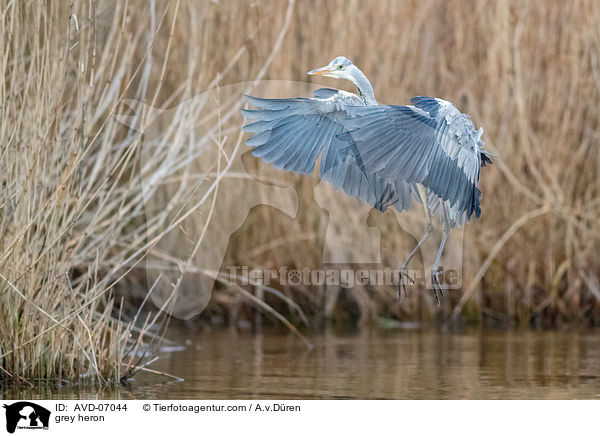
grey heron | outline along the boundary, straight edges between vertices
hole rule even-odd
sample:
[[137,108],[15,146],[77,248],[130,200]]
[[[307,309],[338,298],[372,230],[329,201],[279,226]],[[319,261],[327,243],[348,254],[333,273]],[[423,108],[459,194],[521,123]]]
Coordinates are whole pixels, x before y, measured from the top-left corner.
[[350,80],[358,88],[358,95],[341,90],[326,88],[315,90],[313,98],[264,99],[250,96],[245,97],[258,110],[242,110],[243,115],[254,122],[244,126],[244,130],[256,134],[247,140],[247,145],[253,147],[253,155],[273,164],[277,168],[301,174],[311,174],[320,155],[319,176],[351,196],[357,197],[382,212],[392,205],[399,213],[410,208],[415,201],[422,204],[427,222],[426,231],[399,269],[398,295],[401,300],[401,288],[406,293],[407,266],[419,248],[434,230],[432,219],[434,215],[440,218],[443,225],[442,239],[431,273],[432,287],[437,306],[443,293],[440,278],[439,263],[450,229],[469,220],[473,214],[480,216],[480,191],[478,187],[481,167],[491,162],[489,154],[483,150],[482,128],[476,129],[467,115],[463,114],[450,102],[437,98],[419,96],[412,99],[413,106],[378,105],[369,79],[348,59],[340,55],[326,66],[308,72],[309,75],[319,75]]

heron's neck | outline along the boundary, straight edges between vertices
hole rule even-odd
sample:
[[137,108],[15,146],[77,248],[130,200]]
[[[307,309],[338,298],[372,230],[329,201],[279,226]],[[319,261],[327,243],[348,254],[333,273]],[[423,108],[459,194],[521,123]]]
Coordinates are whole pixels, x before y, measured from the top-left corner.
[[377,102],[374,96],[374,92],[372,87],[369,81],[365,75],[355,66],[349,79],[357,86],[358,90],[366,105],[376,105]]

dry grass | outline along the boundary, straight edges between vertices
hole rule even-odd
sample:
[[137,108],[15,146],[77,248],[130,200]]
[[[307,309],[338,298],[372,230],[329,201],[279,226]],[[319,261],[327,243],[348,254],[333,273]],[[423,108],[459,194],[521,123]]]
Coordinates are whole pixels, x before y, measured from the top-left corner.
[[[417,2],[298,2],[291,10],[285,1],[233,2],[52,2],[41,7],[36,2],[4,2],[0,7],[1,118],[0,123],[0,323],[1,371],[12,377],[55,378],[85,375],[102,381],[120,379],[136,362],[134,358],[154,336],[146,334],[155,314],[143,322],[124,317],[112,291],[145,281],[141,262],[149,252],[148,267],[159,305],[175,307],[174,291],[191,293],[217,279],[223,285],[214,295],[208,313],[226,315],[231,323],[250,315],[243,301],[265,309],[263,299],[292,319],[317,319],[343,312],[426,320],[438,316],[555,325],[574,320],[597,325],[600,313],[600,183],[599,120],[597,104],[600,98],[600,3],[590,2],[431,1]],[[485,142],[502,157],[482,174],[483,216],[465,231],[465,293],[453,293],[438,313],[425,293],[413,293],[406,305],[396,305],[394,289],[357,289],[339,293],[323,288],[243,289],[228,284],[216,273],[225,265],[320,266],[327,217],[314,200],[317,179],[288,175],[283,179],[300,193],[298,218],[292,219],[267,207],[254,208],[223,249],[225,260],[214,267],[201,243],[223,238],[211,217],[215,210],[235,210],[238,199],[227,190],[226,177],[244,168],[255,178],[273,178],[273,170],[243,155],[244,166],[235,168],[234,158],[246,152],[240,136],[239,97],[261,79],[305,80],[304,72],[342,54],[352,59],[373,82],[376,94],[383,103],[406,103],[414,94],[439,96],[453,101],[485,129]],[[153,121],[145,111],[135,123],[138,130],[124,128],[115,114],[131,115],[126,98],[162,108],[175,108],[146,142],[140,132]],[[374,218],[387,241],[382,253],[384,265],[396,266],[405,253],[406,240],[391,212]],[[201,164],[189,165],[189,131],[202,131],[194,140],[206,148]],[[178,110],[179,104],[210,90],[211,108]],[[169,257],[169,245],[180,239],[179,231],[192,242],[180,258]],[[299,89],[273,84],[253,91],[282,95]],[[325,85],[352,87],[332,80]],[[340,194],[325,193],[326,200]]]

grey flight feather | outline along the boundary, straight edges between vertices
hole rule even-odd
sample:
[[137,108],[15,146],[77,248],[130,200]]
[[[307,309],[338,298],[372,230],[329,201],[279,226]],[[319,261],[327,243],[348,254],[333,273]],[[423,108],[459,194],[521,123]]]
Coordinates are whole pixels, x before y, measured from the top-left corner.
[[415,106],[374,106],[349,108],[350,116],[345,126],[350,130],[337,138],[347,143],[346,147],[360,157],[367,171],[376,173],[385,179],[402,180],[408,183],[420,183],[442,199],[448,201],[450,207],[455,209],[457,214],[464,212],[468,220],[474,212],[478,218],[481,212],[479,204],[480,193],[478,185],[481,166],[491,162],[481,148],[484,143],[480,140],[483,129],[476,130],[468,117],[460,112],[453,104],[444,100],[430,97],[416,97],[411,100]]
[[409,209],[415,194],[414,185],[400,180],[386,179],[365,170],[360,155],[347,144],[337,137],[347,131],[345,125],[351,117],[347,108],[364,105],[363,99],[353,94],[329,88],[323,88],[314,92],[315,98],[301,98],[267,99],[245,96],[249,102],[259,110],[242,110],[243,115],[254,122],[244,126],[244,130],[256,134],[246,141],[249,146],[254,147],[253,155],[273,164],[276,168],[301,174],[312,174],[317,160],[321,154],[320,177],[329,182],[337,189],[342,189],[349,195],[357,197],[383,212],[391,205],[400,212]]

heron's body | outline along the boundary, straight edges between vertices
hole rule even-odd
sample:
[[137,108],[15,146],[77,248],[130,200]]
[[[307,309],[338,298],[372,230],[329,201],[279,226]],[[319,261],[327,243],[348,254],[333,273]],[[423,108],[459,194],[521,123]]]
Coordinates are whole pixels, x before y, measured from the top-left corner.
[[323,88],[314,92],[314,98],[261,99],[248,96],[248,101],[260,110],[242,110],[245,116],[256,121],[245,126],[244,130],[257,133],[246,142],[255,148],[253,154],[281,169],[307,175],[313,172],[317,159],[320,155],[320,177],[330,182],[335,187],[370,204],[382,212],[392,205],[399,213],[410,208],[415,200],[423,205],[427,221],[427,231],[400,269],[402,287],[406,266],[420,246],[433,231],[432,215],[440,216],[444,226],[442,241],[432,272],[432,285],[438,302],[436,288],[441,292],[438,274],[439,261],[450,228],[469,220],[473,213],[479,218],[480,212],[478,184],[481,166],[491,161],[482,149],[482,129],[476,130],[468,117],[460,112],[453,104],[442,99],[427,97],[415,97],[412,101],[415,106],[396,106],[378,105],[371,86],[365,75],[346,58],[338,57],[325,67],[308,72],[351,80],[358,87],[359,95],[335,89]]

